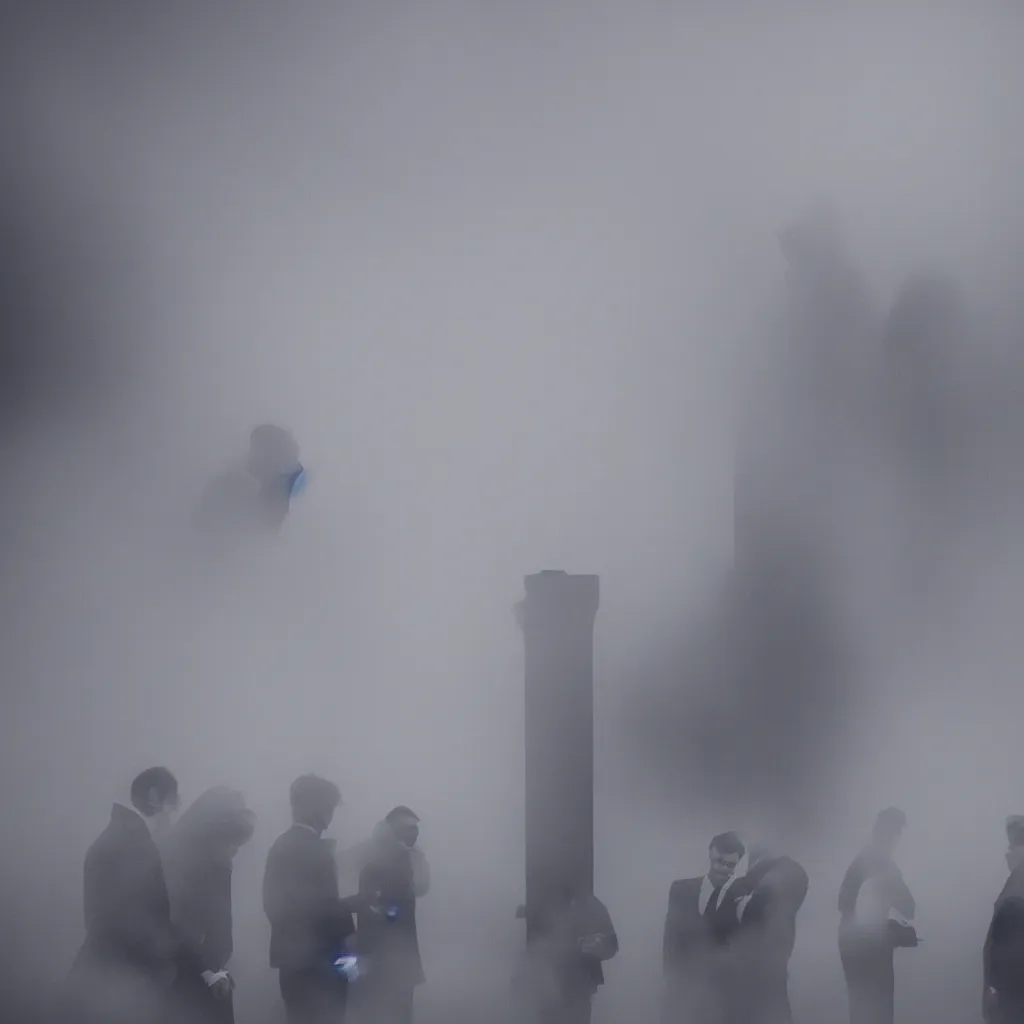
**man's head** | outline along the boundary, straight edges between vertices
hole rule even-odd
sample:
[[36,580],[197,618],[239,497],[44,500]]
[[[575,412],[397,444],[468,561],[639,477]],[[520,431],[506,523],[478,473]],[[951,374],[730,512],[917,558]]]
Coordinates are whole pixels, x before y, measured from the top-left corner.
[[299,448],[294,436],[287,429],[271,424],[261,424],[252,429],[250,436],[248,466],[250,473],[261,481],[267,482],[276,478],[289,479],[301,468]]
[[906,815],[901,809],[894,807],[888,807],[878,813],[872,831],[872,845],[885,855],[890,856],[894,853],[905,829],[907,822]]
[[735,832],[727,832],[714,836],[709,846],[709,863],[708,878],[715,887],[722,885],[731,877],[746,851],[744,844]]
[[136,810],[147,819],[166,817],[178,809],[179,803],[178,783],[174,775],[166,767],[156,766],[147,769],[139,774],[132,782],[130,792],[131,803]]
[[398,806],[388,813],[384,820],[398,840],[408,847],[412,847],[416,844],[419,834],[419,817],[409,808],[405,806]]
[[1011,872],[1024,864],[1024,815],[1014,815],[1007,818],[1006,823],[1006,831],[1008,846],[1005,857],[1008,868]]
[[329,827],[335,812],[341,801],[340,791],[334,783],[315,775],[304,775],[294,781],[290,788],[290,799],[293,821],[297,824],[305,825],[321,833]]

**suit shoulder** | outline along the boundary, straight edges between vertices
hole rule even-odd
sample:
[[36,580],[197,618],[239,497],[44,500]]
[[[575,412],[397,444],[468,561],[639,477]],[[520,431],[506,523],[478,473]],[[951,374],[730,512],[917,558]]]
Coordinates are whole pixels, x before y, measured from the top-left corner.
[[703,881],[702,877],[676,879],[670,884],[669,895],[670,902],[682,899],[690,892],[699,889]]
[[267,858],[268,862],[279,860],[282,856],[287,856],[290,849],[293,845],[291,830],[288,830],[278,836],[271,845],[268,851]]

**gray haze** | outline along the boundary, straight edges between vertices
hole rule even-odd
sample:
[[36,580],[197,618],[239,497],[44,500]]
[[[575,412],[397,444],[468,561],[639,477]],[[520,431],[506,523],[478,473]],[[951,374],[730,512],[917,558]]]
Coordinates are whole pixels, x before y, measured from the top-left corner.
[[[343,846],[359,841],[395,803],[420,813],[435,884],[421,911],[428,987],[420,997],[424,1021],[471,1009],[481,992],[500,1002],[521,933],[512,913],[522,897],[522,650],[512,613],[524,573],[550,567],[602,575],[597,633],[598,884],[624,944],[598,1002],[598,1020],[653,1017],[663,908],[670,879],[700,872],[711,832],[734,826],[772,831],[778,785],[752,814],[711,770],[699,804],[678,800],[675,770],[700,775],[700,761],[647,759],[634,706],[685,690],[679,640],[709,617],[731,567],[734,427],[752,363],[784,285],[775,232],[820,194],[841,204],[851,252],[881,319],[904,276],[924,265],[952,273],[969,295],[988,359],[1018,340],[1021,148],[1016,130],[1020,17],[998,3],[833,5],[817,14],[766,4],[308,3],[219,5],[45,4],[26,7],[6,35],[4,196],[11,296],[5,298],[5,539],[4,922],[25,920],[25,934],[6,938],[13,976],[42,961],[58,980],[80,941],[81,856],[138,769],[161,761],[178,773],[186,800],[215,782],[241,786],[261,821],[235,872],[239,1020],[257,1019],[269,979],[258,885],[264,851],[287,817],[287,784],[307,769],[337,778],[347,801],[333,828]],[[836,554],[844,643],[859,655],[838,716],[823,702],[828,741],[796,767],[824,780],[810,814],[786,841],[812,876],[792,972],[797,1018],[839,1020],[846,1014],[834,939],[836,885],[877,808],[899,802],[911,820],[902,858],[927,944],[899,964],[902,1019],[962,1020],[978,1010],[981,935],[1002,878],[1001,819],[1024,806],[1016,769],[1021,558],[1012,488],[998,485],[956,523],[955,599],[913,617],[885,581],[894,539],[883,472],[861,456],[856,524]],[[188,542],[187,519],[206,479],[241,450],[252,423],[283,421],[298,435],[312,480],[277,543],[200,562]],[[992,454],[994,464],[1016,455],[1012,416]],[[805,750],[781,720],[775,740]]]

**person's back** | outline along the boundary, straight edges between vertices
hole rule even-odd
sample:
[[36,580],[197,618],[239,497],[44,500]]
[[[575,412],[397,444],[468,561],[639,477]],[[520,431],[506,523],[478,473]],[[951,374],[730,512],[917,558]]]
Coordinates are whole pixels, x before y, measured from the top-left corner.
[[1007,820],[1006,831],[1009,845],[1006,856],[1010,874],[995,904],[983,951],[983,1013],[988,1024],[1021,1024],[1024,1020],[1024,816],[1014,816]]
[[337,873],[332,846],[321,838],[341,800],[336,785],[315,776],[304,776],[293,783],[291,790],[293,825],[274,842],[266,860],[263,888],[263,906],[271,927],[270,966],[278,970],[280,989],[290,1024],[341,1024],[347,1005],[347,982],[335,972],[334,964],[353,932],[352,903],[339,899]]
[[553,880],[534,914],[537,934],[527,952],[527,961],[532,963],[532,992],[525,993],[543,1024],[590,1024],[593,997],[605,981],[603,962],[617,955],[619,947],[617,935],[607,907],[595,896],[581,888],[570,875]]
[[223,786],[205,791],[182,816],[162,848],[173,919],[178,935],[194,960],[196,969],[177,978],[174,994],[174,1020],[192,1024],[233,1024],[233,981],[227,969],[233,951],[232,878],[233,860],[239,849],[250,840],[256,818],[246,806],[242,794]]
[[149,1021],[162,1014],[167,992],[181,963],[182,952],[176,940],[162,862],[146,820],[177,804],[177,783],[166,769],[158,768],[142,773],[132,785],[132,799],[135,809],[115,803],[109,824],[86,852],[83,875],[83,890],[86,937],[69,976],[65,997],[67,1019],[110,1022],[122,1020]]
[[370,965],[365,997],[372,1010],[373,1019],[383,1024],[410,1024],[413,1016],[414,990],[425,981],[420,953],[416,916],[417,890],[414,862],[420,822],[417,815],[407,807],[401,806],[393,809],[376,828],[368,852],[368,857],[359,874],[359,890],[367,907],[359,915],[358,943],[360,951],[368,956]]
[[893,1024],[895,991],[894,954],[898,944],[911,945],[916,943],[916,933],[910,923],[915,913],[914,901],[892,857],[906,824],[905,814],[897,808],[887,808],[877,815],[870,843],[855,857],[844,876],[837,903],[840,916],[839,948],[848,994],[851,1024]]
[[755,856],[755,860],[745,875],[728,888],[717,911],[713,929],[727,956],[730,983],[728,1016],[736,1024],[789,1024],[791,1013],[788,992],[788,966],[795,942],[797,917],[808,891],[808,877],[803,867],[789,856]]

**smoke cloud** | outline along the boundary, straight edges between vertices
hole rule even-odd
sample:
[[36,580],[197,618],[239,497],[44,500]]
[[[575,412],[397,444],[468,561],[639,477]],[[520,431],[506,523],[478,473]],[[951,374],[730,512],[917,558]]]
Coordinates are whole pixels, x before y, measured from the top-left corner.
[[[792,7],[517,5],[514,14],[457,3],[359,6],[295,4],[23,4],[4,34],[3,288],[0,398],[8,485],[4,522],[4,949],[11,979],[46,974],[45,992],[10,985],[42,1008],[80,943],[81,856],[138,769],[164,762],[178,774],[186,801],[214,783],[240,787],[260,821],[235,870],[238,1019],[277,1008],[258,893],[263,854],[287,818],[287,784],[305,770],[336,778],[346,799],[334,830],[342,847],[361,841],[390,806],[408,803],[420,816],[434,878],[420,921],[429,983],[419,999],[424,1022],[501,1006],[521,928],[512,917],[522,894],[522,649],[511,611],[524,574],[544,567],[602,574],[597,632],[597,881],[623,939],[595,1012],[606,1021],[655,1012],[661,920],[670,880],[703,871],[707,838],[724,827],[754,829],[802,860],[812,877],[792,970],[797,1016],[839,1020],[845,1009],[833,942],[837,882],[879,806],[897,802],[911,819],[903,859],[927,944],[899,962],[901,1012],[940,1021],[976,1012],[981,935],[1001,878],[1001,818],[1020,808],[1011,752],[1017,739],[1018,442],[1020,194],[1018,14],[984,4]],[[948,276],[964,296],[963,358],[936,388],[972,454],[935,493],[916,481],[920,458],[884,435],[898,401],[863,378],[895,379],[882,358],[890,308],[906,279],[922,271]],[[789,280],[778,237],[821,194],[839,206],[850,270],[863,278],[867,354],[814,363],[781,349]],[[199,558],[188,522],[205,482],[242,452],[251,425],[281,421],[298,437],[311,483],[276,542]],[[756,465],[755,581],[733,569],[736,448]]]

